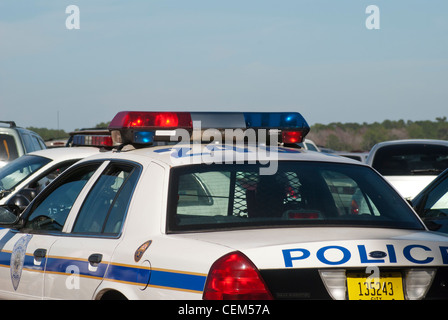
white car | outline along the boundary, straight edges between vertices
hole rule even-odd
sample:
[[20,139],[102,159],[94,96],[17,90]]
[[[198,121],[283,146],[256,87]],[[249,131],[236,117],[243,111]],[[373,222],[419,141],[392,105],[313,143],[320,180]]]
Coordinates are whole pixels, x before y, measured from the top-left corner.
[[314,143],[315,142],[309,139],[304,139],[304,141],[299,144],[301,147],[307,150],[321,152],[320,148]]
[[362,162],[366,162],[367,156],[368,158],[368,153],[366,152],[335,152],[334,155],[342,156]]
[[[40,193],[18,218],[4,207],[1,212],[0,220],[5,229],[0,230],[0,298],[19,299],[227,299],[448,299],[448,237],[430,232],[404,199],[371,167],[353,160],[281,145],[305,137],[308,126],[300,114],[206,113],[125,112],[117,114],[110,124],[112,136],[119,144],[114,151],[85,158],[65,171]],[[233,139],[228,144],[219,142],[221,133],[238,135],[244,125],[256,129],[256,144]],[[366,203],[362,212],[353,210],[352,199],[355,193]],[[154,146],[159,139],[165,140],[181,139],[169,145]],[[199,122],[202,130],[195,131]]]
[[18,127],[14,121],[0,121],[0,168],[13,160],[30,152],[46,149],[45,141],[36,133],[30,130],[24,128]]
[[412,199],[439,174],[448,167],[448,141],[441,140],[419,139],[411,139],[407,140],[399,140],[382,142],[375,145],[371,150],[366,162],[384,176],[397,190],[405,199]]
[[102,147],[111,146],[112,142],[109,135],[90,135],[84,134],[73,134],[77,143],[72,147],[68,147],[47,149],[31,152],[16,159],[10,162],[5,166],[0,168],[0,205],[6,204],[17,205],[22,209],[40,192],[54,179],[67,168],[81,159],[86,157],[103,151]]

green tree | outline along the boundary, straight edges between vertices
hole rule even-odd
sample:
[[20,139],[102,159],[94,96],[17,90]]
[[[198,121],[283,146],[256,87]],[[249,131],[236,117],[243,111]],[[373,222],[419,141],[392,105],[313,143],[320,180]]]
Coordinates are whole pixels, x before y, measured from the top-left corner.
[[44,128],[28,127],[27,129],[35,132],[41,136],[45,141],[59,139],[63,139],[68,138],[69,134],[67,133],[63,130],[50,129]]
[[362,146],[361,144],[362,149],[366,150],[370,150],[374,145],[380,142],[389,140],[389,136],[388,132],[385,128],[378,124],[373,125],[367,129],[363,137]]

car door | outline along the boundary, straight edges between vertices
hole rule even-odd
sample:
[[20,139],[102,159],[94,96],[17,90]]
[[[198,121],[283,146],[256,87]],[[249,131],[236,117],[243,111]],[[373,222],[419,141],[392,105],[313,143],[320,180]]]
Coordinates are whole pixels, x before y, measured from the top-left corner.
[[1,254],[0,283],[0,298],[13,299],[33,299],[40,298],[43,293],[43,285],[45,261],[45,251],[41,248],[49,248],[56,239],[54,235],[36,235],[31,233],[8,230],[4,235],[0,241],[2,248]]
[[98,177],[79,208],[78,214],[71,216],[66,236],[58,238],[50,248],[45,273],[44,288],[44,299],[92,299],[96,289],[102,281],[105,275],[114,250],[121,240],[121,233],[130,200],[137,180],[140,173],[140,167],[132,163],[111,161]]
[[44,276],[45,269],[48,263],[48,254],[51,247],[60,237],[64,237],[70,221],[69,217],[72,211],[76,211],[75,204],[84,189],[92,185],[99,173],[95,175],[96,171],[101,167],[102,161],[84,165],[62,177],[42,193],[25,211],[23,215],[23,222],[14,229],[4,229],[0,241],[0,266],[0,297],[17,299],[34,298],[42,298],[43,294]]

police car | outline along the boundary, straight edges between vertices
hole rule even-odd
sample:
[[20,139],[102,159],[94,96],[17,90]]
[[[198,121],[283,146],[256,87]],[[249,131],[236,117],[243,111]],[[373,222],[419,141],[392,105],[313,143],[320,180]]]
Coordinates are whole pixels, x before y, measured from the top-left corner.
[[9,204],[18,206],[20,210],[27,206],[36,195],[61,173],[67,168],[81,159],[105,150],[112,146],[112,141],[109,133],[101,132],[90,132],[73,132],[71,138],[73,141],[70,148],[55,148],[36,151],[27,154],[9,163],[0,169],[0,205]]
[[[117,146],[112,152],[87,157],[69,168],[40,193],[18,218],[6,208],[1,211],[0,219],[5,229],[0,230],[0,298],[88,299],[343,299],[448,299],[448,237],[429,231],[403,198],[371,167],[354,160],[288,147],[302,141],[310,128],[299,113],[223,113],[119,112],[108,127]],[[356,194],[358,204],[362,196],[365,205],[354,207],[352,201]]]

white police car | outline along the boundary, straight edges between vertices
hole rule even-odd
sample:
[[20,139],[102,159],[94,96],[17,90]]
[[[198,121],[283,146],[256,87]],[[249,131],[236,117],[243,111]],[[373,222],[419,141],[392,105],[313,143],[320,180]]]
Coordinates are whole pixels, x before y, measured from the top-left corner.
[[[310,128],[299,113],[188,113],[122,112],[114,118],[110,126],[113,138],[120,143],[115,151],[85,158],[68,169],[39,194],[18,219],[4,208],[0,218],[6,229],[0,230],[0,298],[82,299],[411,299],[448,299],[448,237],[430,232],[410,207],[377,172],[368,166],[353,160],[287,147],[302,140]],[[355,193],[366,201],[362,209],[353,207],[352,202]],[[155,146],[158,140],[173,140],[177,141],[170,145]],[[259,140],[257,145],[251,145],[252,138]],[[282,144],[277,147],[277,136]]]
[[72,147],[47,149],[32,152],[16,159],[0,169],[0,205],[6,204],[17,205],[22,209],[27,206],[32,199],[55,178],[67,168],[81,159],[112,147],[112,142],[110,134],[90,132],[73,132],[71,139],[73,140]]

